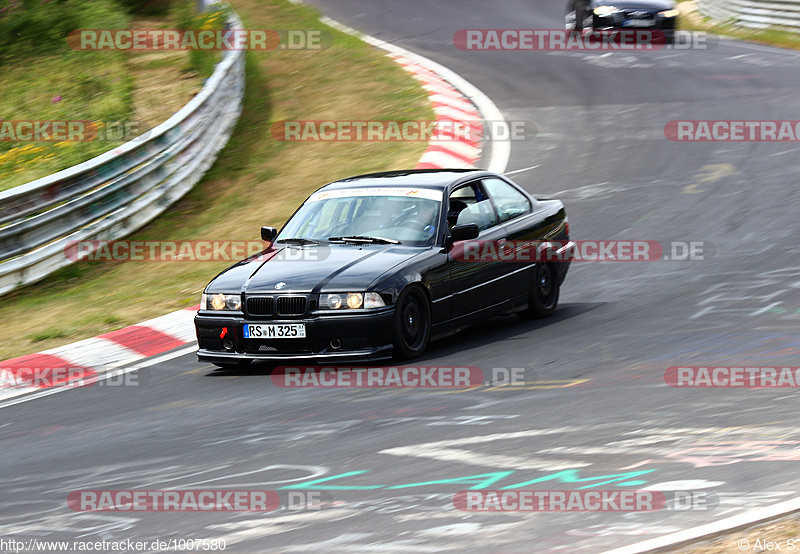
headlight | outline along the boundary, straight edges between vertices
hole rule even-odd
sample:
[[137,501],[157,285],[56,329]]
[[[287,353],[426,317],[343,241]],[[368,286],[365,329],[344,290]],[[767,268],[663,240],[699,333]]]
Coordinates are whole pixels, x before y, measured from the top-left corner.
[[370,309],[384,307],[385,303],[382,298],[378,293],[374,292],[360,293],[362,292],[350,292],[346,293],[339,293],[325,294],[321,295],[319,306],[321,310],[359,309],[360,308]]
[[219,293],[215,294],[209,294],[203,293],[201,297],[201,310],[213,310],[215,311],[230,310],[236,311],[241,310],[241,300],[240,295],[223,294]]
[[608,16],[618,11],[617,7],[611,6],[601,6],[594,9],[594,14],[600,17]]
[[363,303],[363,295],[359,293],[348,293],[347,298],[347,304],[348,308],[353,309],[357,309],[362,307]]
[[671,9],[673,10],[669,10],[661,12],[658,14],[663,18],[672,18],[677,17],[680,13],[681,12],[677,9]]

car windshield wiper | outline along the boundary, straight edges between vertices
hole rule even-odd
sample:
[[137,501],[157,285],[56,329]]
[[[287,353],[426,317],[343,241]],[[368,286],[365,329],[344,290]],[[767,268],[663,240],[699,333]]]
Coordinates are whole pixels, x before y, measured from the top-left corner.
[[274,242],[279,243],[290,243],[303,245],[312,244],[321,244],[321,241],[313,239],[303,238],[282,238],[284,239],[279,239]]
[[362,243],[385,244],[400,244],[400,241],[380,237],[360,236],[341,236],[339,237],[329,237],[327,240],[331,242],[347,242]]

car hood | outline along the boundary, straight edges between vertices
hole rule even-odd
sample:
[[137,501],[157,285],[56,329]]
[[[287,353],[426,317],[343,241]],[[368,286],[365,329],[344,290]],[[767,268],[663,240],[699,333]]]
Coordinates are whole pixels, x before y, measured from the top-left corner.
[[594,0],[591,6],[595,7],[607,5],[608,6],[616,6],[617,8],[628,9],[661,10],[668,10],[674,8],[677,4],[672,0]]
[[340,292],[366,290],[383,274],[394,267],[429,249],[399,245],[366,245],[333,244],[325,246],[288,246],[266,251],[257,259],[245,260],[229,268],[216,277],[206,289],[211,292],[279,293],[299,293]]

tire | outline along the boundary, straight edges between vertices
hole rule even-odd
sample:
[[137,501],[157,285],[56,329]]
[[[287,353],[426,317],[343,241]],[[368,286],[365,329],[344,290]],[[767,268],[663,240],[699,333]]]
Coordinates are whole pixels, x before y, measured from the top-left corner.
[[394,315],[393,336],[394,354],[397,359],[404,360],[418,357],[423,354],[430,340],[431,328],[431,314],[430,305],[424,291],[419,286],[409,286],[399,295]]
[[557,307],[560,292],[560,288],[557,282],[557,272],[556,265],[552,263],[541,263],[536,265],[529,295],[529,308],[518,314],[524,319],[538,319],[551,316],[555,311]]

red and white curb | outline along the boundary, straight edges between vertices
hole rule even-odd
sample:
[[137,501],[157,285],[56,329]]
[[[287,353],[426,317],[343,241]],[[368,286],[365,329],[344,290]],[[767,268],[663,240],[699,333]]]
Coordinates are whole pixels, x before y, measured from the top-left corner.
[[417,166],[416,169],[474,168],[481,155],[480,139],[483,134],[483,127],[478,109],[455,88],[431,70],[398,54],[389,54],[392,58],[417,79],[428,92],[438,123],[443,121],[458,123],[470,129],[469,136],[448,136],[439,128]]
[[[0,401],[45,389],[69,388],[73,382],[102,375],[111,370],[168,352],[180,347],[197,343],[193,319],[199,306],[189,308],[164,315],[141,323],[67,345],[0,362]],[[38,386],[25,386],[31,382],[38,383]]]
[[[18,396],[58,392],[85,376],[102,379],[119,368],[127,367],[126,371],[154,363],[154,357],[170,358],[185,354],[196,348],[196,336],[193,321],[198,305],[115,331],[60,347],[0,362],[0,408],[11,404],[6,401]],[[437,121],[457,122],[470,126],[472,132],[458,140],[442,140],[450,137],[435,136],[417,165],[417,169],[473,168],[481,157],[482,121],[492,121],[495,128],[505,125],[505,119],[488,97],[467,81],[444,66],[397,46],[360,33],[323,16],[322,22],[334,28],[355,36],[372,45],[387,51],[389,56],[413,75],[428,92]],[[491,152],[487,165],[488,170],[503,173],[507,167],[511,144],[506,141],[492,141]],[[52,372],[54,379],[34,380],[40,386],[20,386],[20,382],[28,382],[31,371]],[[66,369],[69,373],[62,379],[58,378]]]

